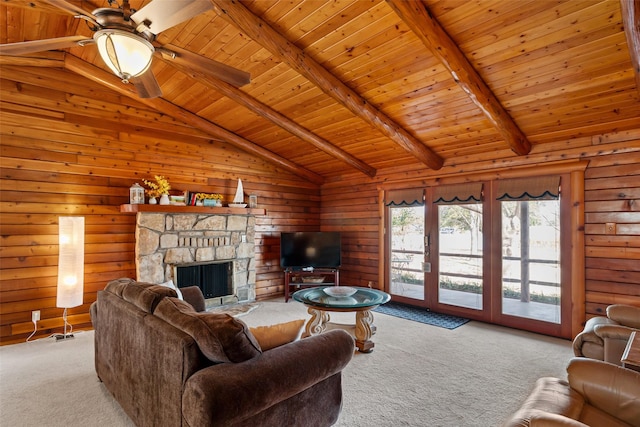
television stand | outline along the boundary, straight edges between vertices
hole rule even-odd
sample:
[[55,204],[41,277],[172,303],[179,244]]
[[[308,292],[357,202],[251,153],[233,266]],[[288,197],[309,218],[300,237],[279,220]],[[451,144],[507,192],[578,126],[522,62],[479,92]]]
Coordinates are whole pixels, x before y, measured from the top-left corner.
[[[284,270],[285,282],[285,303],[290,299],[290,294],[300,289],[308,287],[327,286],[339,286],[339,269],[335,268],[316,268],[312,270],[300,270],[286,269]],[[318,278],[323,277],[322,281],[312,279],[316,277]]]

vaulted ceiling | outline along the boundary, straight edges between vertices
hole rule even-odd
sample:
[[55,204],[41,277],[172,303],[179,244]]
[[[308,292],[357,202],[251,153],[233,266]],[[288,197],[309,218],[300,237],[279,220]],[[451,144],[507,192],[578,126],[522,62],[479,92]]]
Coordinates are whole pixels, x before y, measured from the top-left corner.
[[[523,156],[547,146],[561,151],[564,140],[640,127],[640,2],[631,0],[529,0],[335,0],[250,1],[210,0],[210,9],[158,34],[155,45],[198,55],[250,73],[251,82],[239,87],[221,81],[205,69],[155,56],[151,67],[163,96],[139,101],[197,128],[215,139],[227,141],[318,184],[351,170],[372,177],[381,169],[423,166],[434,170],[472,158],[488,160]],[[93,35],[86,22],[44,0],[4,0],[0,5],[0,44],[4,44],[77,35],[89,38]],[[0,65],[59,67],[138,100],[137,92],[108,71],[93,45],[64,49],[64,54],[0,56]],[[110,7],[106,1],[66,1],[88,12],[100,7]],[[151,1],[131,0],[131,8],[140,9]]]

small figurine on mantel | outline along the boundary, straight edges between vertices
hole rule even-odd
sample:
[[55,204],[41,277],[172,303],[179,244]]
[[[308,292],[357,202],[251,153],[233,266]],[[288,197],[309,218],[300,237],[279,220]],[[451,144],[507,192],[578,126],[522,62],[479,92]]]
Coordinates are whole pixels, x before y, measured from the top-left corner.
[[231,207],[240,208],[244,208],[248,205],[244,202],[244,192],[242,183],[241,179],[238,179],[238,183],[235,195],[233,199],[233,203],[228,204]]

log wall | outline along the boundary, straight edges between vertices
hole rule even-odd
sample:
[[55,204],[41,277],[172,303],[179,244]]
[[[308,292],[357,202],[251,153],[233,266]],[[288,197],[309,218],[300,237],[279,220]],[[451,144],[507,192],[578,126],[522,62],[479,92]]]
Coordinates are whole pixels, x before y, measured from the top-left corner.
[[603,314],[607,306],[614,303],[625,303],[640,306],[640,130],[562,141],[550,146],[553,150],[542,151],[539,145],[527,157],[516,157],[498,162],[489,160],[460,159],[460,163],[446,165],[440,171],[434,172],[425,169],[381,171],[374,180],[361,179],[358,175],[346,175],[322,186],[322,228],[328,231],[342,231],[346,245],[341,273],[341,282],[364,286],[371,284],[379,288],[380,244],[382,221],[379,205],[379,188],[404,182],[410,183],[409,187],[425,185],[436,180],[464,175],[466,179],[473,180],[474,175],[485,175],[499,168],[505,170],[518,167],[535,166],[543,173],[545,165],[572,159],[589,161],[585,174],[585,298],[584,319]]
[[510,156],[497,161],[486,158],[463,157],[449,160],[440,171],[388,167],[372,179],[355,172],[344,174],[319,187],[173,119],[153,111],[132,100],[101,89],[73,75],[74,85],[68,84],[71,74],[51,69],[46,80],[24,68],[19,72],[4,66],[0,81],[0,171],[0,264],[0,344],[22,341],[32,332],[31,310],[42,311],[37,337],[60,331],[62,309],[55,307],[57,271],[57,222],[60,215],[83,215],[86,219],[84,305],[70,310],[70,322],[77,327],[90,327],[88,310],[97,293],[110,279],[135,276],[134,251],[135,216],[119,213],[119,205],[128,201],[128,186],[159,173],[168,177],[174,189],[222,193],[231,198],[238,178],[242,178],[246,194],[257,194],[259,206],[268,212],[257,220],[256,250],[257,272],[256,291],[259,299],[283,294],[283,276],[279,266],[279,235],[281,231],[319,230],[343,232],[343,265],[340,281],[356,285],[381,287],[379,271],[382,220],[378,200],[380,186],[403,182],[420,182],[454,176],[480,174],[500,168],[539,165],[569,159],[585,159],[591,161],[585,173],[586,317],[598,314],[610,303],[640,303],[640,130],[562,141],[544,145],[544,151],[536,145],[529,156]]
[[283,276],[279,266],[279,235],[282,231],[319,230],[320,188],[220,141],[216,141],[184,124],[150,110],[130,99],[104,91],[76,76],[53,70],[48,72],[49,79],[37,79],[25,69],[21,74],[4,67],[0,77],[1,120],[0,133],[0,235],[0,340],[2,344],[23,341],[32,333],[31,311],[41,310],[41,319],[36,338],[59,332],[62,326],[62,309],[55,306],[58,256],[58,216],[80,215],[85,217],[85,277],[83,305],[69,310],[69,322],[77,328],[90,327],[89,308],[97,293],[110,280],[122,277],[134,277],[135,214],[120,214],[118,206],[129,201],[129,188],[133,183],[159,175],[167,176],[174,190],[221,192],[228,202],[233,196],[238,178],[242,178],[245,194],[257,194],[259,207],[266,209],[268,215],[257,217],[256,236],[256,291],[259,299],[283,294]]

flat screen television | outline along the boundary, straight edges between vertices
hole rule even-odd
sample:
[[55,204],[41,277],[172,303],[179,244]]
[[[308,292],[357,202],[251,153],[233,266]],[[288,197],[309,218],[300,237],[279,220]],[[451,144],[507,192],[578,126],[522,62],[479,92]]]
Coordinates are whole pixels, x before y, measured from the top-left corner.
[[297,269],[310,268],[338,268],[341,264],[341,234],[338,232],[287,232],[281,233],[280,252],[280,263],[283,268]]

